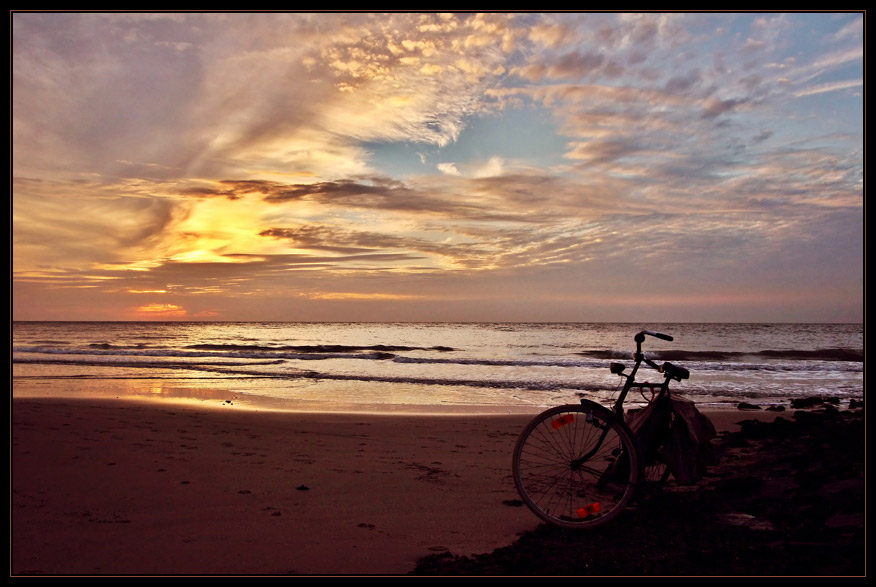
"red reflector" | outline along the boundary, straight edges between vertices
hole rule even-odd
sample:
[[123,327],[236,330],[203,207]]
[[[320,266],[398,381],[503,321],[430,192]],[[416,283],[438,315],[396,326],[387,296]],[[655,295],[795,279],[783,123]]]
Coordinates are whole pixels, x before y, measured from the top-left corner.
[[568,414],[563,416],[552,421],[551,424],[554,429],[558,429],[561,427],[573,422],[575,418],[573,414]]
[[580,518],[585,518],[601,511],[601,504],[597,502],[580,508],[576,512]]

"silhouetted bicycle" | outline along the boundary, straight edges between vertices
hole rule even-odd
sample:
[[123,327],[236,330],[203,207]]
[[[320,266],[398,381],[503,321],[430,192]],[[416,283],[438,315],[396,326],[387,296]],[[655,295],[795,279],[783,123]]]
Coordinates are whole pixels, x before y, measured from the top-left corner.
[[[636,350],[633,357],[635,362],[629,374],[625,374],[626,366],[621,363],[610,363],[610,371],[626,379],[612,409],[582,398],[579,405],[563,405],[546,410],[531,420],[519,436],[513,452],[512,470],[515,484],[524,503],[540,518],[552,524],[567,528],[593,528],[611,521],[629,504],[636,494],[646,497],[662,487],[669,475],[664,449],[669,438],[669,422],[651,422],[649,434],[635,434],[624,420],[624,402],[631,389],[650,392],[649,402],[668,401],[670,380],[680,381],[689,377],[689,371],[668,362],[658,365],[644,356],[641,349],[646,335],[669,341],[674,340],[670,335],[644,330],[635,335]],[[662,373],[664,378],[663,383],[636,382],[635,377],[642,363]]]

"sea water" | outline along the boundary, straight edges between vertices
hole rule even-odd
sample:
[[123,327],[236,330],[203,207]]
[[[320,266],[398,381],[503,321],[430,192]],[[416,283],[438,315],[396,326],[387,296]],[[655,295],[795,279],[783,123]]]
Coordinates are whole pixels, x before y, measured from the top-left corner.
[[[863,324],[774,324],[470,323],[376,323],[14,322],[12,330],[13,395],[143,396],[290,409],[347,408],[391,411],[399,407],[476,406],[535,410],[585,397],[606,403],[615,395],[621,379],[608,371],[610,361],[632,363],[633,337],[640,330],[660,331],[673,336],[673,342],[647,337],[644,347],[645,355],[658,363],[666,360],[689,369],[691,377],[672,386],[702,407],[734,407],[742,401],[761,406],[789,404],[792,399],[810,396],[834,397],[842,403],[863,398]],[[637,380],[661,381],[661,374],[643,367]],[[644,401],[631,393],[631,404]]]

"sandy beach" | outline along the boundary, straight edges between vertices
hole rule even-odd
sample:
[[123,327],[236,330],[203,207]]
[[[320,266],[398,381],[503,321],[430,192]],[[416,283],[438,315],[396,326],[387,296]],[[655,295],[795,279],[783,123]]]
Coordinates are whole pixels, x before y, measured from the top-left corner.
[[[198,407],[123,400],[14,399],[11,408],[11,575],[264,575],[287,574],[332,575],[406,574],[428,555],[467,557],[505,547],[541,524],[525,507],[513,507],[518,498],[510,473],[510,450],[528,415],[323,414],[262,411],[225,407]],[[737,431],[739,421],[753,418],[771,420],[781,413],[761,412],[709,412],[718,431]]]
[[12,573],[62,574],[393,574],[410,572],[419,557],[448,549],[460,554],[484,552],[511,542],[519,532],[535,527],[536,519],[526,510],[501,505],[517,497],[510,475],[510,449],[526,417],[311,414],[174,406],[129,401],[15,400],[13,404],[12,449]]

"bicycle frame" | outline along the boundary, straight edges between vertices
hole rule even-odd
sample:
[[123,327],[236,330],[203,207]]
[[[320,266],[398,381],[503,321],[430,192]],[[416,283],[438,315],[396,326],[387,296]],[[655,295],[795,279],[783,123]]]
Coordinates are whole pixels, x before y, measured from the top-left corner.
[[[676,367],[667,362],[661,366],[646,358],[642,351],[642,345],[647,335],[669,341],[674,340],[671,335],[650,331],[643,330],[635,335],[636,349],[634,356],[634,366],[629,374],[623,374],[626,367],[623,363],[611,363],[611,372],[626,378],[625,383],[611,410],[624,422],[624,410],[623,405],[630,390],[636,388],[641,389],[658,387],[660,394],[669,394],[669,383],[672,378],[678,380],[688,377],[689,373],[686,369]],[[646,364],[664,375],[663,383],[636,382],[635,377],[642,363]],[[581,456],[571,462],[572,470],[578,470],[598,450],[607,431],[604,431],[601,439],[590,453]],[[590,403],[588,399],[581,399],[582,405]]]
[[[673,336],[657,332],[643,330],[635,335],[636,348],[633,368],[629,374],[623,374],[626,366],[621,363],[611,363],[611,372],[627,378],[612,410],[623,420],[624,412],[623,404],[630,390],[634,388],[645,389],[658,387],[661,393],[669,393],[669,383],[671,379],[679,380],[689,377],[689,372],[685,369],[674,366],[667,362],[662,365],[658,365],[645,357],[642,351],[642,344],[647,334],[663,340],[672,341]],[[636,382],[635,377],[643,361],[647,365],[664,375],[663,383]]]

